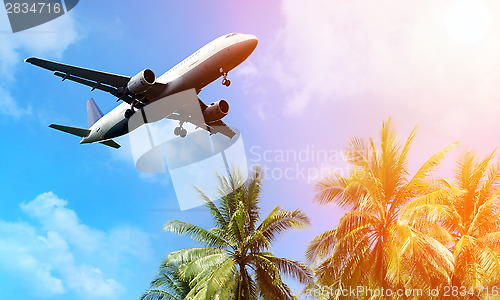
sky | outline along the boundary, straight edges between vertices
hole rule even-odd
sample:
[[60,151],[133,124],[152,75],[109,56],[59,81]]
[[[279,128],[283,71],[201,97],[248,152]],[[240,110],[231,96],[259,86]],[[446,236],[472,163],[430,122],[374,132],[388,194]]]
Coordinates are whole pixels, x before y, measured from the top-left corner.
[[50,123],[86,127],[86,101],[92,97],[105,113],[118,104],[111,95],[70,82],[63,82],[47,71],[22,62],[27,57],[36,56],[93,69],[131,76],[146,68],[161,74],[215,38],[230,32],[252,33],[260,39],[257,49],[247,60],[229,74],[232,84],[228,89],[217,81],[206,87],[199,95],[206,103],[226,98],[232,109],[224,121],[240,130],[249,165],[261,165],[265,170],[261,208],[264,216],[278,204],[289,210],[301,208],[312,220],[310,229],[287,234],[271,248],[276,255],[303,261],[306,245],[314,236],[334,227],[344,212],[335,206],[322,207],[314,203],[314,180],[324,171],[348,172],[341,151],[352,136],[376,138],[382,122],[391,117],[403,141],[417,124],[418,130],[410,157],[410,167],[413,171],[434,153],[456,141],[461,145],[451,153],[439,171],[444,176],[451,175],[457,155],[471,149],[484,156],[500,145],[497,137],[500,85],[500,3],[492,0],[352,1],[321,0],[243,1],[94,1],[82,0],[71,12],[39,27],[12,34],[5,12],[0,12],[0,131],[2,137],[0,182],[0,297],[30,299],[135,299],[145,290],[168,252],[196,245],[187,238],[163,232],[161,227],[171,218],[211,228],[210,218],[203,207],[180,211],[169,175],[148,175],[135,169],[127,136],[116,140],[124,146],[117,151],[101,145],[80,145],[78,138],[47,128]]

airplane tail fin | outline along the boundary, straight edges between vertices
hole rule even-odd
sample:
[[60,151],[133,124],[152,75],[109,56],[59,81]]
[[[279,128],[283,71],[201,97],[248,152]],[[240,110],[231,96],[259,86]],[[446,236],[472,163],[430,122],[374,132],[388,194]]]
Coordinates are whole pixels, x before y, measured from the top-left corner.
[[68,133],[84,138],[83,137],[89,136],[90,130],[82,128],[79,128],[66,126],[54,124],[50,124],[49,127],[52,128]]
[[92,98],[87,101],[87,112],[88,126],[89,128],[99,120],[103,115],[102,111],[100,109]]

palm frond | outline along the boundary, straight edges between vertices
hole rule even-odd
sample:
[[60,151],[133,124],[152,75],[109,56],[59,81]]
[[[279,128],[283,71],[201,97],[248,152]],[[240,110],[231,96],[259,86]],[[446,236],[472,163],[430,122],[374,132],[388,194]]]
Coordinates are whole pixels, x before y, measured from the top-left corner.
[[399,168],[401,162],[400,159],[400,146],[394,129],[392,125],[391,118],[384,122],[380,133],[380,161],[379,159],[380,167],[380,173],[378,177],[380,179],[386,199],[392,199],[395,192],[403,179],[406,172],[404,168]]
[[308,262],[314,265],[325,258],[330,255],[337,240],[336,233],[336,229],[331,229],[315,237],[309,244],[306,251],[305,255]]
[[327,204],[332,203],[341,197],[344,192],[344,190],[347,185],[347,180],[341,176],[337,174],[328,174],[317,182],[314,187],[316,194],[313,200],[321,204]]
[[182,271],[182,278],[191,278],[196,277],[201,275],[199,274],[211,273],[213,269],[218,268],[220,264],[224,263],[227,260],[231,260],[227,253],[213,253],[215,254],[210,254],[199,258],[186,264],[184,269]]
[[179,264],[165,260],[159,268],[157,276],[150,283],[151,287],[144,293],[140,297],[141,300],[183,300],[189,291],[189,281],[181,279]]
[[228,221],[219,209],[212,199],[197,187],[194,187],[198,194],[201,199],[205,201],[205,207],[207,207],[214,221],[217,226],[223,228],[227,226]]
[[179,265],[187,263],[209,255],[216,254],[221,254],[226,253],[226,250],[217,248],[203,247],[197,247],[193,248],[189,248],[171,252],[167,255],[166,262],[169,263],[179,264]]
[[500,181],[500,166],[498,162],[493,165],[489,165],[489,170],[487,175],[483,182],[479,191],[479,202],[481,203],[483,202],[489,197],[497,190],[499,189]]
[[278,268],[272,263],[267,259],[260,256],[253,256],[251,262],[252,260],[252,267],[254,270],[256,278],[256,283],[259,289],[259,295],[264,299],[277,299],[290,300],[294,299],[289,288],[283,283],[280,277],[280,273]]
[[181,298],[177,295],[174,295],[170,293],[163,290],[157,289],[150,289],[145,292],[141,295],[139,299],[142,300],[182,300],[185,298]]
[[497,229],[498,222],[500,219],[500,198],[492,197],[481,205],[478,207],[477,212],[473,218],[467,232],[468,235],[474,235],[481,236],[485,233],[493,231]]
[[426,161],[409,181],[401,187],[395,197],[392,210],[395,210],[407,203],[412,197],[418,196],[418,193],[425,189],[427,184],[426,180],[427,180],[430,174],[442,161],[445,158],[446,154],[458,145],[458,142],[450,145],[439,151]]
[[307,284],[311,282],[313,278],[312,272],[308,267],[301,263],[297,261],[290,260],[283,258],[277,257],[269,253],[254,254],[257,255],[261,255],[275,265],[279,269],[282,274],[298,281],[303,284]]
[[291,230],[304,229],[308,227],[310,223],[310,221],[306,214],[299,210],[298,209],[290,212],[283,209],[278,205],[262,222],[257,229],[259,231],[267,238],[271,244],[279,235]]
[[219,236],[198,226],[184,222],[175,220],[171,220],[165,224],[163,228],[164,231],[169,231],[181,235],[188,235],[194,240],[204,245],[208,246],[212,246],[222,248],[227,247],[228,243],[223,239]]

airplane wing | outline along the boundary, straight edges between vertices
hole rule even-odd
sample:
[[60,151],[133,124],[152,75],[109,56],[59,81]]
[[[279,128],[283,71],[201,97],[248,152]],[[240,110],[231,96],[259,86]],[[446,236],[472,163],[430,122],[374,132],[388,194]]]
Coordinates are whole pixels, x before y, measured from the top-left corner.
[[127,84],[131,77],[97,71],[73,66],[37,58],[32,57],[25,60],[29,63],[44,68],[51,71],[56,71],[61,72],[66,75],[70,75],[107,85],[117,88],[124,86]]
[[208,124],[209,128],[210,127],[209,131],[211,134],[220,133],[230,138],[232,138],[236,133],[228,126],[221,120],[219,120]]
[[[124,89],[132,77],[98,71],[64,64],[33,57],[25,60],[27,62],[54,72],[54,75],[61,77],[63,81],[67,79],[75,82],[89,86],[93,89],[90,90],[98,89],[109,93],[128,103],[132,103],[132,98],[128,95],[123,94]],[[151,89],[146,93],[145,97],[155,94],[164,84],[159,83],[155,83]]]

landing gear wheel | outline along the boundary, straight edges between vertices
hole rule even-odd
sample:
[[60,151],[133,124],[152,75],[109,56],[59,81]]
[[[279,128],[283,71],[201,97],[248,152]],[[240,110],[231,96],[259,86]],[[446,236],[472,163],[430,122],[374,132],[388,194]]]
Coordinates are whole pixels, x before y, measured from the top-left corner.
[[127,118],[127,119],[131,117],[134,113],[135,112],[131,109],[127,109],[124,114],[125,118]]
[[230,83],[231,83],[230,80],[227,79],[227,72],[224,71],[223,68],[220,68],[219,71],[222,75],[223,76],[222,85],[226,85],[224,86],[229,87]]
[[182,138],[186,137],[187,133],[187,130],[183,128],[182,127],[180,134],[178,135]]
[[182,138],[184,138],[187,134],[187,130],[181,127],[176,127],[174,130],[174,135],[179,136]]
[[176,127],[174,130],[174,135],[179,136],[180,136],[180,134],[182,130],[182,128],[180,127]]

